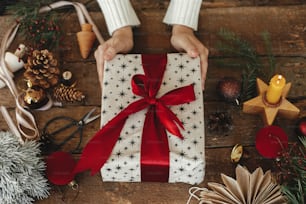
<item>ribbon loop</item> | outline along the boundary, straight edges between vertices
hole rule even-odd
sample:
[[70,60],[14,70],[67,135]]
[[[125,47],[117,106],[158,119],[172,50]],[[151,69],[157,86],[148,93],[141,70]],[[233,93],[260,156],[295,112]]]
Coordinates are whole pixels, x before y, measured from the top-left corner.
[[145,97],[149,94],[147,94],[148,90],[147,92],[148,83],[146,78],[145,75],[142,75],[138,74],[133,76],[131,81],[132,91],[134,94],[140,96]]

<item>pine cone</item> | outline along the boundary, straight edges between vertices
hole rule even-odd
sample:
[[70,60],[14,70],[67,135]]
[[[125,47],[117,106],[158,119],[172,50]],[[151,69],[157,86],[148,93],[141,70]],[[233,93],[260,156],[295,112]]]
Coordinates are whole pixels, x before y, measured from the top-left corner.
[[36,85],[41,87],[45,89],[47,89],[56,85],[59,81],[60,70],[57,66],[57,61],[54,57],[52,53],[45,49],[46,50],[35,50],[33,51],[32,56],[29,56],[27,62],[24,67],[25,67],[26,71],[24,73],[24,77],[31,82],[32,85]]
[[70,86],[66,86],[62,84],[54,88],[53,93],[54,98],[58,101],[67,102],[71,102],[82,101],[85,97],[83,93],[75,88],[75,82],[74,84]]
[[210,114],[208,117],[208,128],[210,131],[221,132],[226,132],[232,129],[232,119],[228,113],[226,112],[217,112]]

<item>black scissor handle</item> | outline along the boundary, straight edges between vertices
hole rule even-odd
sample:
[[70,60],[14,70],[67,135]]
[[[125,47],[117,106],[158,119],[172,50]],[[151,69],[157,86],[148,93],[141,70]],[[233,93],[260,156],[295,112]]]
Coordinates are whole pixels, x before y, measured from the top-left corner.
[[[80,151],[80,147],[82,140],[83,129],[84,123],[81,124],[80,121],[74,119],[70,117],[64,116],[58,116],[49,120],[44,127],[42,131],[42,133],[43,149],[44,153],[50,153],[50,152],[59,150],[69,141],[74,138],[77,133],[79,133],[79,141],[76,147],[72,151],[71,149],[72,154]],[[60,142],[56,142],[56,136],[60,134],[60,133],[73,127],[76,127],[76,129],[62,141]],[[64,126],[50,132],[48,129],[52,124],[62,120],[67,121]]]

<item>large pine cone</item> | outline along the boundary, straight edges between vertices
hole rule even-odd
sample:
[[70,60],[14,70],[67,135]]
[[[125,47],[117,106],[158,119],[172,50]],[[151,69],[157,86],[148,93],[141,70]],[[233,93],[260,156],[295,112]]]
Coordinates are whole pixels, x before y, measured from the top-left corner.
[[54,57],[52,53],[45,49],[46,50],[34,50],[32,54],[32,56],[29,56],[27,62],[24,67],[25,67],[26,71],[24,73],[24,77],[28,80],[30,81],[33,86],[36,85],[41,87],[45,89],[47,89],[56,85],[59,81],[60,75],[60,70],[57,66],[57,61]]

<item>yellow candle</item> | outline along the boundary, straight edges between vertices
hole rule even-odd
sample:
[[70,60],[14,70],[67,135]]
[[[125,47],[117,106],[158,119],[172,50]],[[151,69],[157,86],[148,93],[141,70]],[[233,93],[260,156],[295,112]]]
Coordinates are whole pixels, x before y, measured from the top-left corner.
[[269,104],[274,104],[278,103],[282,95],[282,92],[284,87],[286,83],[286,79],[281,75],[276,75],[272,77],[270,81],[269,86],[267,90],[266,97],[267,102],[271,103]]

